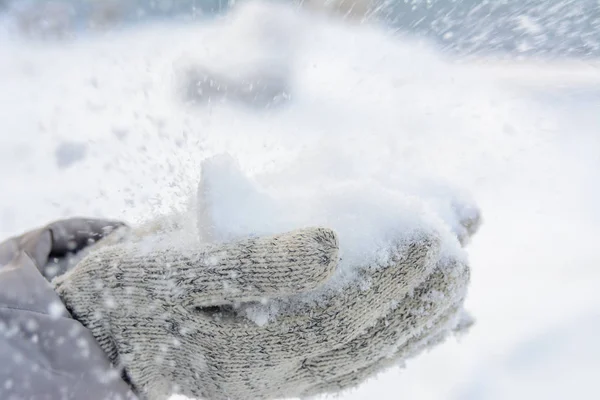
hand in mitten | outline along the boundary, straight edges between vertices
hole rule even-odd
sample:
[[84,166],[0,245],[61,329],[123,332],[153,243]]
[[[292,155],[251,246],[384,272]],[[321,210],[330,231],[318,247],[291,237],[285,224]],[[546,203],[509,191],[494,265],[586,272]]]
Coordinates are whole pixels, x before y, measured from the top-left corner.
[[[332,274],[337,261],[337,237],[330,229],[314,228],[274,236],[249,239],[222,245],[182,247],[162,237],[98,248],[78,264],[76,268],[54,281],[55,289],[73,316],[88,328],[114,363],[124,367],[134,386],[150,398],[165,398],[173,392],[193,397],[222,398],[247,398],[249,392],[265,397],[254,385],[263,383],[268,376],[265,371],[292,359],[297,360],[331,346],[337,339],[323,334],[317,320],[307,317],[284,320],[268,327],[259,327],[247,320],[216,312],[214,307],[267,298],[289,296],[316,288]],[[258,382],[252,380],[257,376],[261,378]]]
[[[471,317],[462,309],[470,274],[469,268],[465,261],[453,257],[439,259],[428,275],[400,300],[392,300],[390,309],[367,329],[343,345],[309,359],[303,364],[308,380],[302,395],[313,395],[336,392],[358,385],[371,376],[393,365],[403,365],[406,360],[440,343],[453,333],[465,331],[472,323]],[[462,229],[457,233],[459,240],[463,242],[476,232],[481,220],[479,211],[473,210],[464,217],[458,216]],[[382,284],[394,279],[394,267],[383,270],[374,270],[363,272],[370,281]]]
[[[332,275],[338,261],[337,236],[329,229],[315,228],[280,235],[243,240],[228,244],[181,248],[156,239],[99,248],[82,261],[75,269],[54,281],[56,290],[75,317],[91,330],[99,343],[115,364],[123,366],[135,387],[150,398],[164,398],[173,393],[212,399],[280,398],[332,389],[356,382],[362,375],[343,376],[347,372],[352,373],[357,363],[368,368],[382,357],[382,350],[398,344],[398,350],[403,350],[401,340],[416,340],[460,306],[468,279],[468,269],[462,264],[447,264],[448,274],[435,272],[440,258],[440,241],[432,234],[415,234],[411,243],[402,242],[387,265],[364,269],[371,282],[369,287],[352,286],[326,295],[319,302],[285,312],[263,325],[258,325],[226,306],[266,299],[288,299],[319,287]],[[432,294],[437,291],[449,296],[438,301]],[[381,321],[387,316],[391,323],[389,330]]]

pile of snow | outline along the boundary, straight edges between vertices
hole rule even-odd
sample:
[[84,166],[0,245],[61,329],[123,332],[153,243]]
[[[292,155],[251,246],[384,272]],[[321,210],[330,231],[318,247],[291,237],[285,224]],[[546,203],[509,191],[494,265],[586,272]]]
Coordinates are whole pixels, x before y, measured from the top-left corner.
[[[420,241],[427,236],[440,238],[442,246],[441,258],[466,259],[452,224],[462,228],[458,220],[461,216],[459,210],[448,212],[449,221],[444,221],[432,204],[448,209],[458,203],[455,197],[434,197],[429,204],[417,193],[410,195],[398,188],[385,186],[372,180],[347,180],[324,183],[315,175],[310,184],[286,186],[284,190],[276,185],[267,186],[264,181],[260,185],[242,172],[235,159],[227,155],[219,155],[202,162],[202,175],[198,191],[198,228],[201,240],[206,243],[226,242],[251,236],[270,235],[307,227],[323,226],[336,230],[340,245],[340,261],[334,274],[326,284],[316,290],[294,299],[286,308],[294,307],[294,302],[318,301],[322,296],[351,284],[368,288],[368,282],[360,281],[359,269],[384,267],[395,255],[401,254],[412,243]],[[251,307],[249,317],[259,324],[276,317],[279,307],[273,304],[265,304]],[[469,203],[460,205],[465,209],[476,211]]]

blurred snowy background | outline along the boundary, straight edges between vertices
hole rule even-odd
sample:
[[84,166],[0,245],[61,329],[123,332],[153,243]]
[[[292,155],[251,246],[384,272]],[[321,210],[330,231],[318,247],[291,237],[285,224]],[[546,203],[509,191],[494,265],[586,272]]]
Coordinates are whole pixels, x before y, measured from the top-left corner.
[[458,341],[451,341],[342,395],[341,399],[599,399],[600,391],[595,379],[600,372],[600,346],[595,340],[600,332],[600,254],[597,249],[600,223],[600,62],[600,5],[598,1],[507,0],[383,1],[307,1],[303,6],[282,1],[274,3],[216,0],[0,1],[0,239],[60,217],[79,215],[112,217],[134,222],[185,204],[198,179],[200,160],[226,150],[251,174],[295,171],[294,179],[308,179],[319,174],[402,180],[402,176],[436,177],[468,189],[483,210],[484,224],[469,248],[473,279],[466,306],[478,321],[469,334]]

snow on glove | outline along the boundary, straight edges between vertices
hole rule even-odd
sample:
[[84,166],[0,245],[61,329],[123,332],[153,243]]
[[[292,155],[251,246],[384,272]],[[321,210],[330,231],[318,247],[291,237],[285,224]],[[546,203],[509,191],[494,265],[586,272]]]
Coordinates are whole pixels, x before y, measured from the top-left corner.
[[[375,268],[370,274],[371,284],[368,288],[351,287],[327,298],[312,307],[282,314],[262,326],[223,306],[269,298],[289,298],[316,288],[330,277],[338,261],[337,239],[333,231],[322,228],[312,228],[274,236],[242,240],[234,243],[202,247],[192,251],[174,248],[161,242],[144,241],[99,248],[82,261],[75,269],[54,281],[57,291],[75,318],[88,327],[115,364],[123,366],[135,387],[150,399],[167,398],[169,394],[178,393],[191,397],[213,399],[265,399],[289,397],[330,387],[329,379],[338,377],[331,368],[344,367],[339,372],[351,370],[350,357],[359,357],[351,365],[368,364],[381,355],[382,339],[393,335],[393,328],[377,334],[378,322],[389,313],[391,304],[413,294],[413,299],[395,310],[410,310],[408,315],[397,315],[393,326],[403,331],[402,338],[411,338],[442,317],[448,303],[430,311],[421,307],[429,303],[426,279],[432,275],[440,254],[440,244],[435,236],[423,235],[402,249],[388,266]],[[459,272],[453,280],[431,279],[432,288],[450,291],[465,285],[469,277]],[[357,342],[369,348],[356,352],[342,350],[355,347]]]
[[[440,262],[424,282],[418,285],[397,304],[393,304],[390,311],[378,319],[376,323],[344,345],[308,359],[303,365],[304,371],[299,386],[303,387],[302,395],[312,395],[337,392],[356,386],[375,374],[393,365],[403,365],[406,360],[443,341],[454,331],[461,331],[470,324],[470,320],[462,308],[469,279],[469,270],[466,265],[454,262],[448,264]],[[387,279],[382,276],[377,279]]]
[[[456,258],[439,259],[430,275],[401,301],[393,304],[389,312],[368,329],[343,346],[321,354],[306,361],[303,368],[310,373],[305,374],[305,387],[301,395],[313,395],[338,392],[358,385],[370,377],[393,365],[403,365],[406,360],[442,342],[452,333],[461,333],[470,327],[474,321],[463,308],[470,276],[470,269],[464,261]],[[454,233],[462,245],[467,244],[469,240],[478,230],[481,224],[481,213],[474,204],[453,199],[452,205],[458,225],[454,227]],[[387,280],[383,275],[374,280]]]
[[[292,311],[297,314],[315,315],[339,312],[348,309],[364,320],[355,319],[351,322],[356,328],[350,338],[339,335],[340,342],[326,351],[307,357],[297,369],[289,373],[285,382],[279,389],[278,397],[319,395],[325,393],[335,393],[358,385],[375,374],[393,365],[403,365],[406,360],[438,344],[454,333],[463,331],[473,323],[463,307],[470,275],[469,266],[461,259],[450,257],[439,257],[439,244],[430,238],[414,243],[405,251],[405,258],[393,261],[385,267],[361,268],[360,280],[370,282],[368,289],[352,286],[345,287],[343,291],[329,296],[316,307],[310,304]],[[478,212],[461,220],[461,224],[473,226],[473,220],[480,220]],[[420,264],[418,255],[425,257],[423,249],[431,245],[428,256]],[[340,324],[351,318],[341,312],[337,317]],[[418,273],[412,276],[405,273],[412,270]],[[420,270],[414,267],[421,264]]]

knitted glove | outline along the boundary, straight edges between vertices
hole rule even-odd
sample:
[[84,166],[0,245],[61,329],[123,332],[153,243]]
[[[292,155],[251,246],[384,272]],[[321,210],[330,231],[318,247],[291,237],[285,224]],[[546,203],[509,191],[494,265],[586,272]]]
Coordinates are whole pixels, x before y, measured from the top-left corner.
[[[298,369],[290,373],[279,392],[280,397],[319,395],[325,393],[334,393],[359,385],[372,376],[393,365],[403,365],[406,360],[442,342],[452,334],[465,332],[474,322],[463,308],[470,275],[469,267],[461,260],[453,258],[436,258],[437,250],[434,243],[430,250],[432,254],[414,276],[404,274],[415,265],[419,265],[418,256],[430,237],[412,245],[406,250],[407,258],[390,262],[385,268],[360,268],[360,280],[370,282],[368,290],[350,286],[328,298],[318,307],[309,304],[293,311],[299,315],[306,314],[335,313],[348,306],[352,311],[376,317],[367,321],[354,332],[350,340],[341,342],[327,351],[307,357]],[[458,216],[462,228],[456,233],[461,241],[467,241],[477,230],[481,221],[479,211],[471,208],[471,212]],[[283,308],[286,300],[274,301],[276,308]],[[345,316],[341,314],[338,318],[342,322]]]
[[259,300],[265,297],[280,297],[312,290],[330,277],[337,262],[337,236],[329,229],[313,228],[275,236],[250,239],[229,244],[199,248],[190,251],[174,247],[173,242],[152,238],[132,243],[101,247],[92,252],[72,270],[53,281],[55,289],[73,316],[88,327],[113,363],[124,367],[134,386],[150,398],[165,398],[173,392],[193,397],[228,398],[230,390],[237,399],[253,386],[252,377],[256,374],[268,378],[262,371],[287,359],[300,359],[305,352],[312,354],[331,346],[336,338],[323,336],[312,320],[305,318],[283,321],[276,326],[261,328],[246,320],[233,319],[215,312],[211,306]]
[[[304,387],[302,395],[314,395],[324,393],[332,393],[358,385],[373,375],[393,365],[403,365],[406,360],[443,341],[450,333],[462,331],[471,324],[471,319],[462,309],[469,277],[469,268],[464,264],[453,262],[439,262],[425,281],[418,285],[400,301],[392,306],[390,311],[378,319],[376,323],[344,345],[306,360],[300,386]],[[375,279],[383,281],[387,278],[383,275]]]
[[97,248],[73,270],[54,281],[55,288],[75,318],[87,326],[114,363],[123,367],[137,391],[151,399],[163,399],[174,393],[197,398],[220,399],[270,399],[336,390],[357,383],[387,363],[386,356],[405,357],[440,339],[441,326],[455,323],[455,315],[461,304],[468,279],[468,267],[456,262],[440,262],[440,241],[431,233],[416,235],[410,244],[402,243],[386,265],[361,270],[370,283],[368,287],[351,286],[329,294],[316,303],[288,310],[265,324],[258,325],[237,312],[231,305],[269,299],[289,299],[318,287],[330,277],[338,261],[337,236],[329,229],[313,228],[270,237],[255,238],[222,245],[176,247],[176,241],[153,238]]

